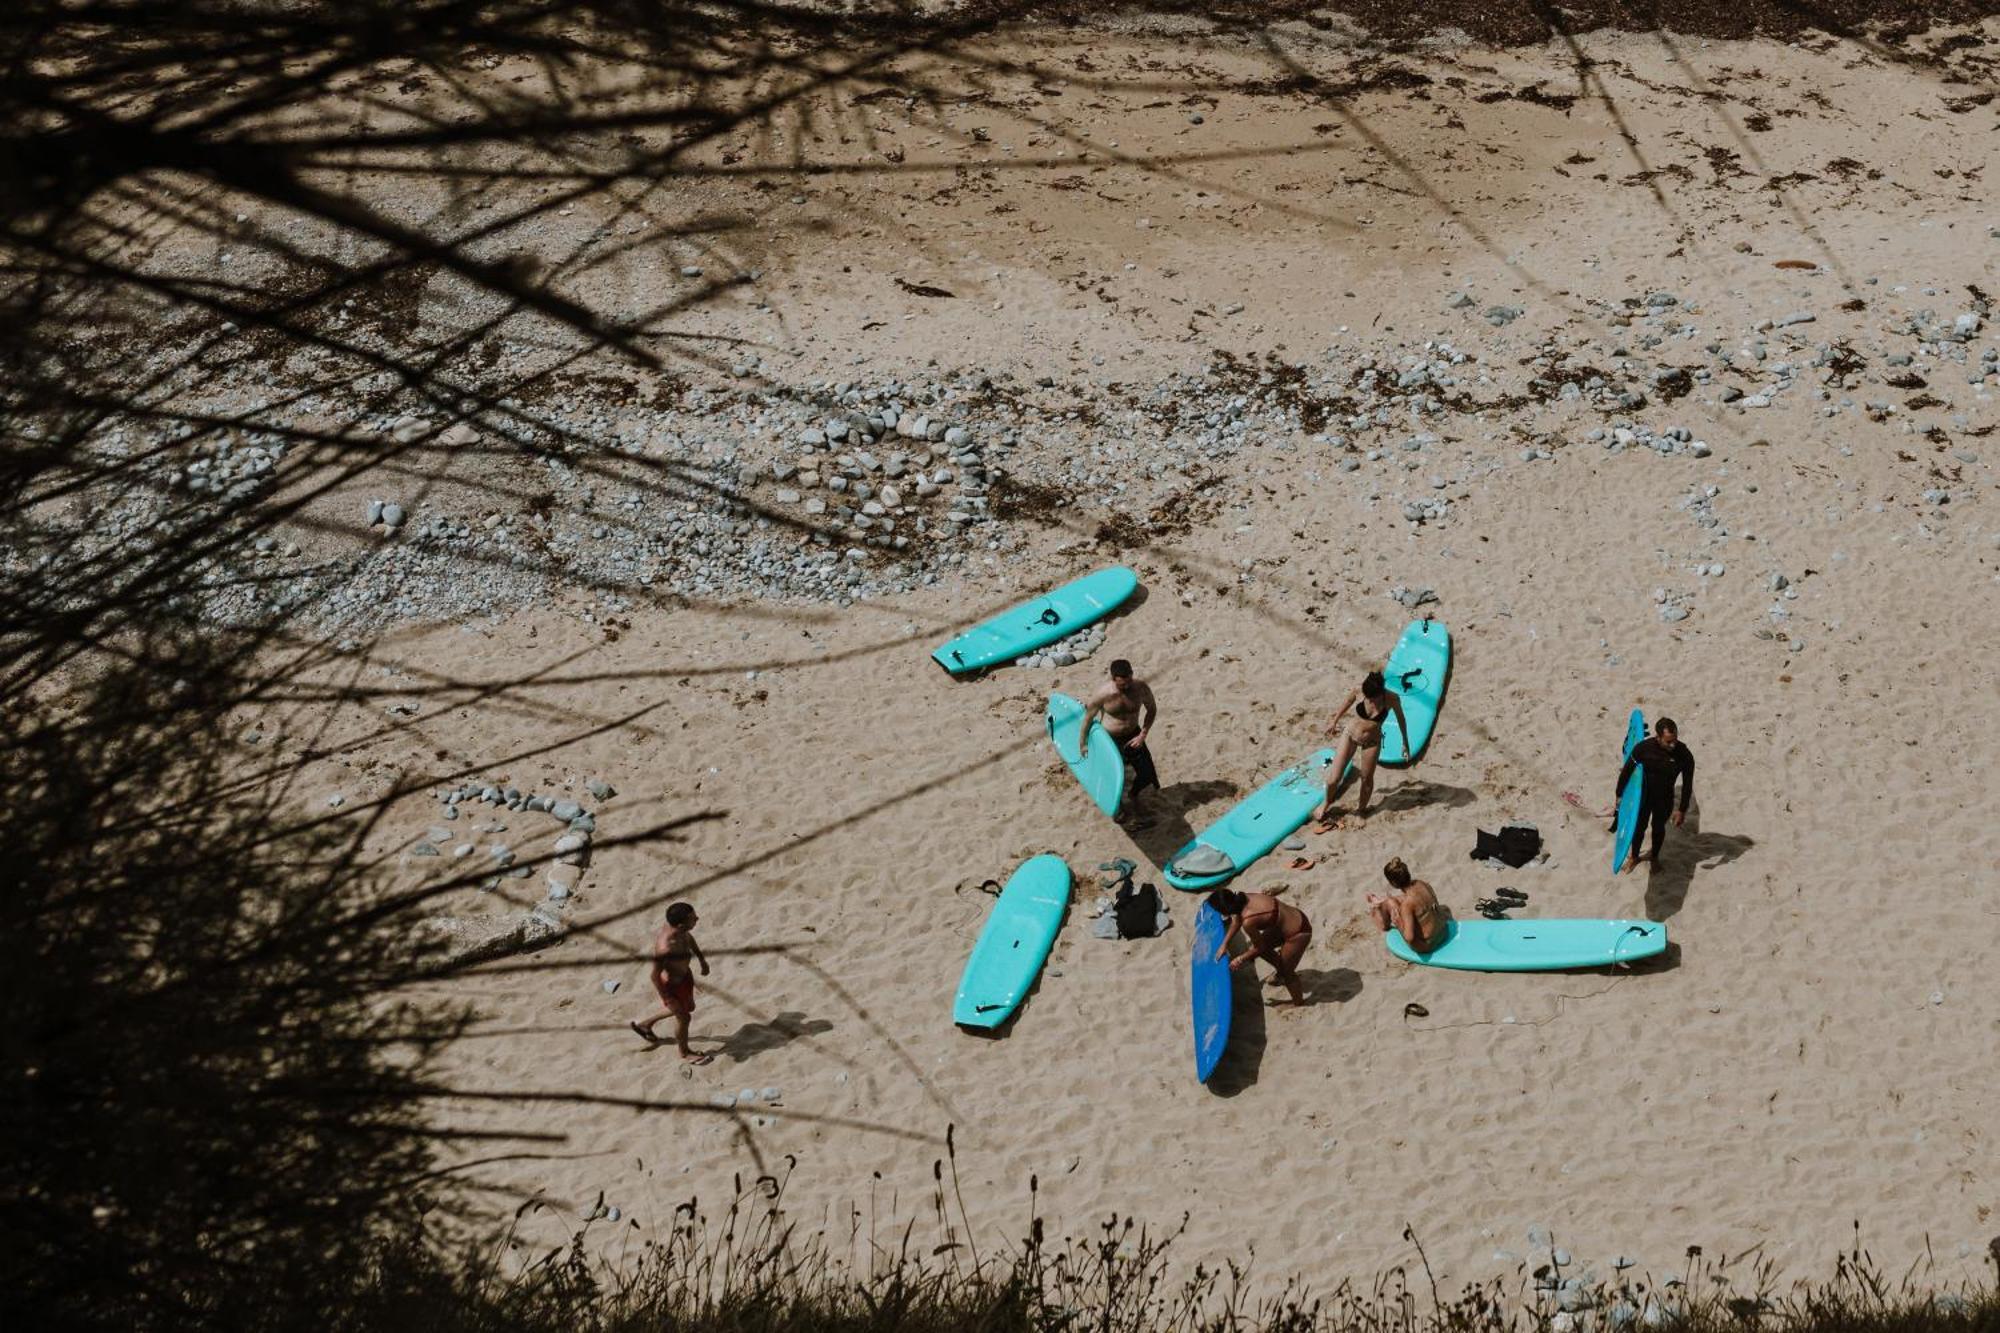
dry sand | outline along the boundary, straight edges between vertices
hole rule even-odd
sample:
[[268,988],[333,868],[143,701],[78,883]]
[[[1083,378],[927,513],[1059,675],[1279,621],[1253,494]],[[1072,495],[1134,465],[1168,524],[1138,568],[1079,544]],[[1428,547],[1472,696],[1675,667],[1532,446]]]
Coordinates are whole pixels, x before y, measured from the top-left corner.
[[[1088,510],[925,593],[839,609],[778,604],[640,609],[612,643],[563,610],[385,637],[374,658],[424,677],[513,682],[499,698],[457,692],[410,722],[343,716],[308,782],[366,799],[398,773],[466,767],[543,791],[599,774],[621,790],[598,810],[604,838],[698,812],[682,843],[602,848],[581,880],[568,943],[437,990],[480,1014],[452,1061],[463,1086],[609,1100],[443,1108],[450,1124],[553,1135],[477,1175],[578,1208],[599,1193],[649,1236],[691,1195],[715,1210],[738,1179],[796,1158],[787,1206],[844,1234],[848,1205],[920,1214],[950,1125],[976,1234],[989,1244],[1020,1233],[1032,1174],[1053,1227],[1077,1231],[1114,1212],[1190,1227],[1182,1258],[1241,1257],[1324,1284],[1410,1260],[1409,1224],[1447,1284],[1511,1270],[1532,1225],[1604,1271],[1617,1253],[1670,1272],[1688,1244],[1813,1272],[1853,1233],[1900,1261],[1933,1248],[1939,1281],[1975,1273],[1999,1200],[1991,1071],[2000,1040],[2000,836],[1983,764],[2000,746],[2000,598],[1990,393],[1936,374],[1973,465],[1892,420],[1822,419],[1802,389],[1763,415],[1690,398],[1646,418],[1685,420],[1715,447],[1704,461],[1581,444],[1598,414],[1538,419],[1574,447],[1466,481],[1448,523],[1417,532],[1400,517],[1401,474],[1344,482],[1312,448],[1244,450],[1195,524],[1141,548],[1092,544]],[[1273,63],[1155,36],[1075,35],[985,50],[1044,67],[1040,78],[996,69],[979,144],[946,141],[889,103],[849,111],[939,171],[822,176],[798,192],[829,233],[761,230],[732,259],[769,269],[768,308],[720,307],[707,327],[757,340],[790,378],[884,377],[929,361],[1107,382],[1199,370],[1215,348],[1291,358],[1438,331],[1491,357],[1526,356],[1543,336],[1612,340],[1597,304],[1664,288],[1702,306],[1692,321],[1734,345],[1757,320],[1869,298],[1841,327],[1875,339],[1893,311],[1963,308],[1968,285],[2000,291],[1989,168],[1996,105],[1947,106],[1986,89],[1830,40],[1787,46],[1608,35],[1524,53],[1435,45],[1388,62],[1425,77],[1328,98],[1225,86]],[[1386,775],[1367,825],[1315,840],[1311,871],[1259,863],[1242,884],[1286,883],[1317,925],[1301,1013],[1239,999],[1235,1047],[1212,1087],[1192,1078],[1186,969],[1193,900],[1177,895],[1164,939],[1108,944],[1087,933],[1097,863],[1129,854],[1154,881],[1165,854],[1317,741],[1328,713],[1409,619],[1384,593],[1393,584],[1433,586],[1460,653],[1436,740],[1418,768]],[[1400,855],[1462,914],[1499,883],[1523,887],[1539,914],[1649,916],[1672,923],[1668,964],[1627,975],[1481,976],[1393,962],[1359,916],[1388,856]],[[1134,839],[1098,816],[1057,763],[1038,726],[1047,690],[1086,691],[1111,655],[1134,659],[1164,705],[1153,743],[1167,787],[1158,824]],[[956,624],[1114,559],[1135,566],[1146,588],[1093,663],[954,683],[926,655]],[[997,1039],[955,1030],[948,1005],[989,900],[960,889],[1048,849],[1069,859],[1080,891],[1039,988]],[[1625,713],[1675,715],[1700,764],[1697,807],[1656,872],[1613,879],[1604,827],[1562,804],[1566,788],[1608,801]],[[648,1005],[642,951],[663,904],[694,900],[713,961],[693,1030],[717,1061],[692,1071],[624,1030]],[[1551,861],[1507,876],[1467,860],[1477,827],[1539,823]],[[1720,579],[1689,575],[1703,539],[1682,502],[1704,484],[1733,534]],[[759,1117],[633,1110],[621,1100],[690,1102],[770,1086],[783,1100]],[[1777,570],[1792,578],[1795,652],[1758,637]],[[436,817],[427,796],[391,811],[379,847],[389,857]],[[1444,306],[1458,288],[1528,312],[1504,331]],[[1307,58],[1324,79],[1369,81],[1384,67],[1319,50]],[[1689,620],[1663,624],[1651,593],[1701,586]],[[912,298],[894,279],[952,288],[957,301]],[[1176,91],[1084,86],[1088,79],[1172,81]],[[1004,167],[1086,149],[1091,166]],[[1946,516],[1918,495],[1955,485]]]

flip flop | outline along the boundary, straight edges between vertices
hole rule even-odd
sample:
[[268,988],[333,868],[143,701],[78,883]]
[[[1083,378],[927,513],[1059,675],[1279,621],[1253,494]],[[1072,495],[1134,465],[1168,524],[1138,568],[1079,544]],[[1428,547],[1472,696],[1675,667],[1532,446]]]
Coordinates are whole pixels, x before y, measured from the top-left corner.
[[1475,904],[1475,910],[1485,917],[1492,920],[1509,920],[1506,914],[1515,904],[1490,898],[1480,898]]
[[1509,887],[1501,887],[1494,891],[1494,898],[1509,901],[1524,905],[1529,901],[1529,895],[1522,891]]
[[1114,871],[1119,872],[1121,877],[1128,876],[1136,871],[1137,867],[1136,863],[1130,859],[1121,857],[1101,864],[1097,868],[1101,871]]
[[632,1031],[651,1046],[656,1046],[661,1043],[659,1039],[646,1031],[638,1021],[632,1021],[628,1025]]
[[1316,865],[1316,860],[1308,856],[1299,856],[1294,858],[1290,864],[1290,869],[1300,871],[1312,868]]

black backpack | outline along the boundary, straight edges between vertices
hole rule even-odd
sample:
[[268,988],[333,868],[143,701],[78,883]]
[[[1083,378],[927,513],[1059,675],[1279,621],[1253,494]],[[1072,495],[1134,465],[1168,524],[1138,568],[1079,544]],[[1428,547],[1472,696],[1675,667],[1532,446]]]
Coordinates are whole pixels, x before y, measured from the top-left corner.
[[1128,882],[1119,889],[1113,908],[1119,939],[1149,938],[1158,934],[1158,916],[1160,909],[1160,894],[1152,883],[1145,883],[1135,891]]

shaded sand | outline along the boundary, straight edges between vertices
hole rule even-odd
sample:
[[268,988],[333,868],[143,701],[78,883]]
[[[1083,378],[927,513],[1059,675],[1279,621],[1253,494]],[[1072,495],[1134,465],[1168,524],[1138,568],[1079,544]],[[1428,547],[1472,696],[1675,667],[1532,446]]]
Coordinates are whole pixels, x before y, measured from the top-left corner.
[[[599,1194],[652,1235],[678,1203],[795,1158],[793,1213],[844,1232],[849,1204],[919,1213],[950,1124],[977,1234],[994,1242],[1024,1227],[1031,1173],[1055,1228],[1084,1229],[1113,1211],[1190,1228],[1183,1258],[1257,1257],[1260,1272],[1333,1281],[1411,1259],[1409,1224],[1448,1283],[1510,1269],[1533,1225],[1603,1270],[1621,1252],[1665,1274],[1689,1243],[1811,1270],[1861,1228],[1878,1256],[1936,1251],[1942,1277],[1975,1272],[1997,1197],[1991,1072],[2000,1000],[1999,838],[1985,765],[2000,743],[1993,441],[1956,439],[1990,461],[1961,465],[1896,420],[1822,419],[1802,389],[1761,417],[1696,396],[1637,415],[1693,425],[1715,449],[1706,460],[1582,444],[1598,412],[1537,417],[1572,446],[1522,466],[1513,440],[1475,444],[1507,466],[1453,477],[1450,521],[1417,532],[1400,515],[1423,481],[1380,468],[1342,479],[1323,450],[1250,448],[1224,465],[1207,511],[1146,547],[1089,542],[1108,509],[1079,507],[1012,554],[921,594],[846,607],[637,608],[614,643],[563,610],[384,638],[373,651],[412,675],[511,682],[497,698],[453,686],[409,721],[348,715],[308,780],[366,800],[398,773],[469,771],[545,792],[597,774],[621,790],[598,808],[601,839],[701,813],[676,844],[601,847],[581,880],[564,946],[429,991],[480,1015],[451,1058],[463,1087],[606,1100],[440,1108],[453,1126],[554,1135],[473,1174],[579,1208]],[[1877,341],[1890,310],[1962,308],[1968,284],[1998,291],[1987,166],[1994,108],[1944,109],[1970,87],[1830,41],[1819,50],[1595,35],[1584,87],[1568,53],[1437,50],[1397,58],[1428,81],[1325,101],[1284,91],[1141,110],[1149,93],[1083,90],[1021,106],[1139,154],[1199,144],[1209,156],[1053,191],[1046,171],[815,182],[844,270],[768,236],[772,312],[717,312],[717,331],[787,339],[800,379],[968,364],[1105,379],[1199,369],[1213,348],[1315,355],[1436,330],[1490,358],[1527,356],[1548,331],[1612,341],[1601,304],[1666,288],[1702,305],[1694,322],[1735,346],[1756,322],[1808,306],[1824,321],[1854,292],[1881,304],[1837,327]],[[1193,899],[1159,941],[1102,943],[1073,909],[1038,990],[997,1039],[954,1030],[949,999],[989,899],[957,890],[1048,849],[1069,858],[1089,902],[1097,863],[1128,854],[1148,867],[1317,740],[1328,713],[1409,619],[1387,588],[1434,587],[1459,655],[1428,759],[1384,780],[1367,824],[1315,840],[1312,871],[1259,863],[1242,886],[1286,882],[1316,924],[1303,1013],[1239,1002],[1238,1037],[1212,1088],[1193,1081],[1185,973]],[[1529,891],[1534,912],[1670,920],[1671,957],[1627,975],[1493,976],[1429,972],[1393,963],[1359,916],[1385,858],[1399,854],[1459,912],[1502,883]],[[1111,656],[1133,658],[1164,705],[1153,743],[1167,787],[1159,822],[1132,838],[1092,810],[1040,734],[1047,691],[1085,692]],[[1147,590],[1092,663],[951,682],[925,656],[957,624],[1113,558],[1135,565]],[[1607,803],[1626,711],[1671,712],[1700,763],[1697,806],[1656,872],[1613,879],[1606,831],[1559,796]],[[640,952],[666,901],[695,900],[713,960],[693,1029],[717,1061],[693,1072],[624,1029],[649,1006]],[[1032,48],[1050,67],[1136,74],[1195,58],[1166,40],[1084,38]],[[1539,823],[1550,862],[1506,875],[1467,860],[1477,827]],[[769,1121],[632,1108],[779,1087]],[[1503,332],[1444,306],[1460,287],[1527,310]],[[1712,553],[1684,501],[1706,484],[1734,539]],[[1797,650],[1756,637],[1783,571]],[[426,796],[391,811],[381,851],[435,821]],[[1949,409],[1993,421],[1988,392],[1938,372]],[[1959,475],[1948,516],[1918,498],[1946,466]],[[895,275],[960,290],[956,302],[899,296]],[[1697,609],[1663,624],[1652,592],[1667,585]],[[1075,149],[1014,126],[1013,151]],[[1535,86],[1578,99],[1561,107],[1510,94]]]

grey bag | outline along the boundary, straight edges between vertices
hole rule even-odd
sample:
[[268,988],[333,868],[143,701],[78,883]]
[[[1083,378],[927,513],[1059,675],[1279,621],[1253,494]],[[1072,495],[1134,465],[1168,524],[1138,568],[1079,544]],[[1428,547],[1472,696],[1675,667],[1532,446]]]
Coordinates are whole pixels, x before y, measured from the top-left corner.
[[1205,843],[1199,843],[1176,859],[1172,868],[1182,875],[1209,876],[1231,872],[1236,869],[1234,862],[1227,854]]

